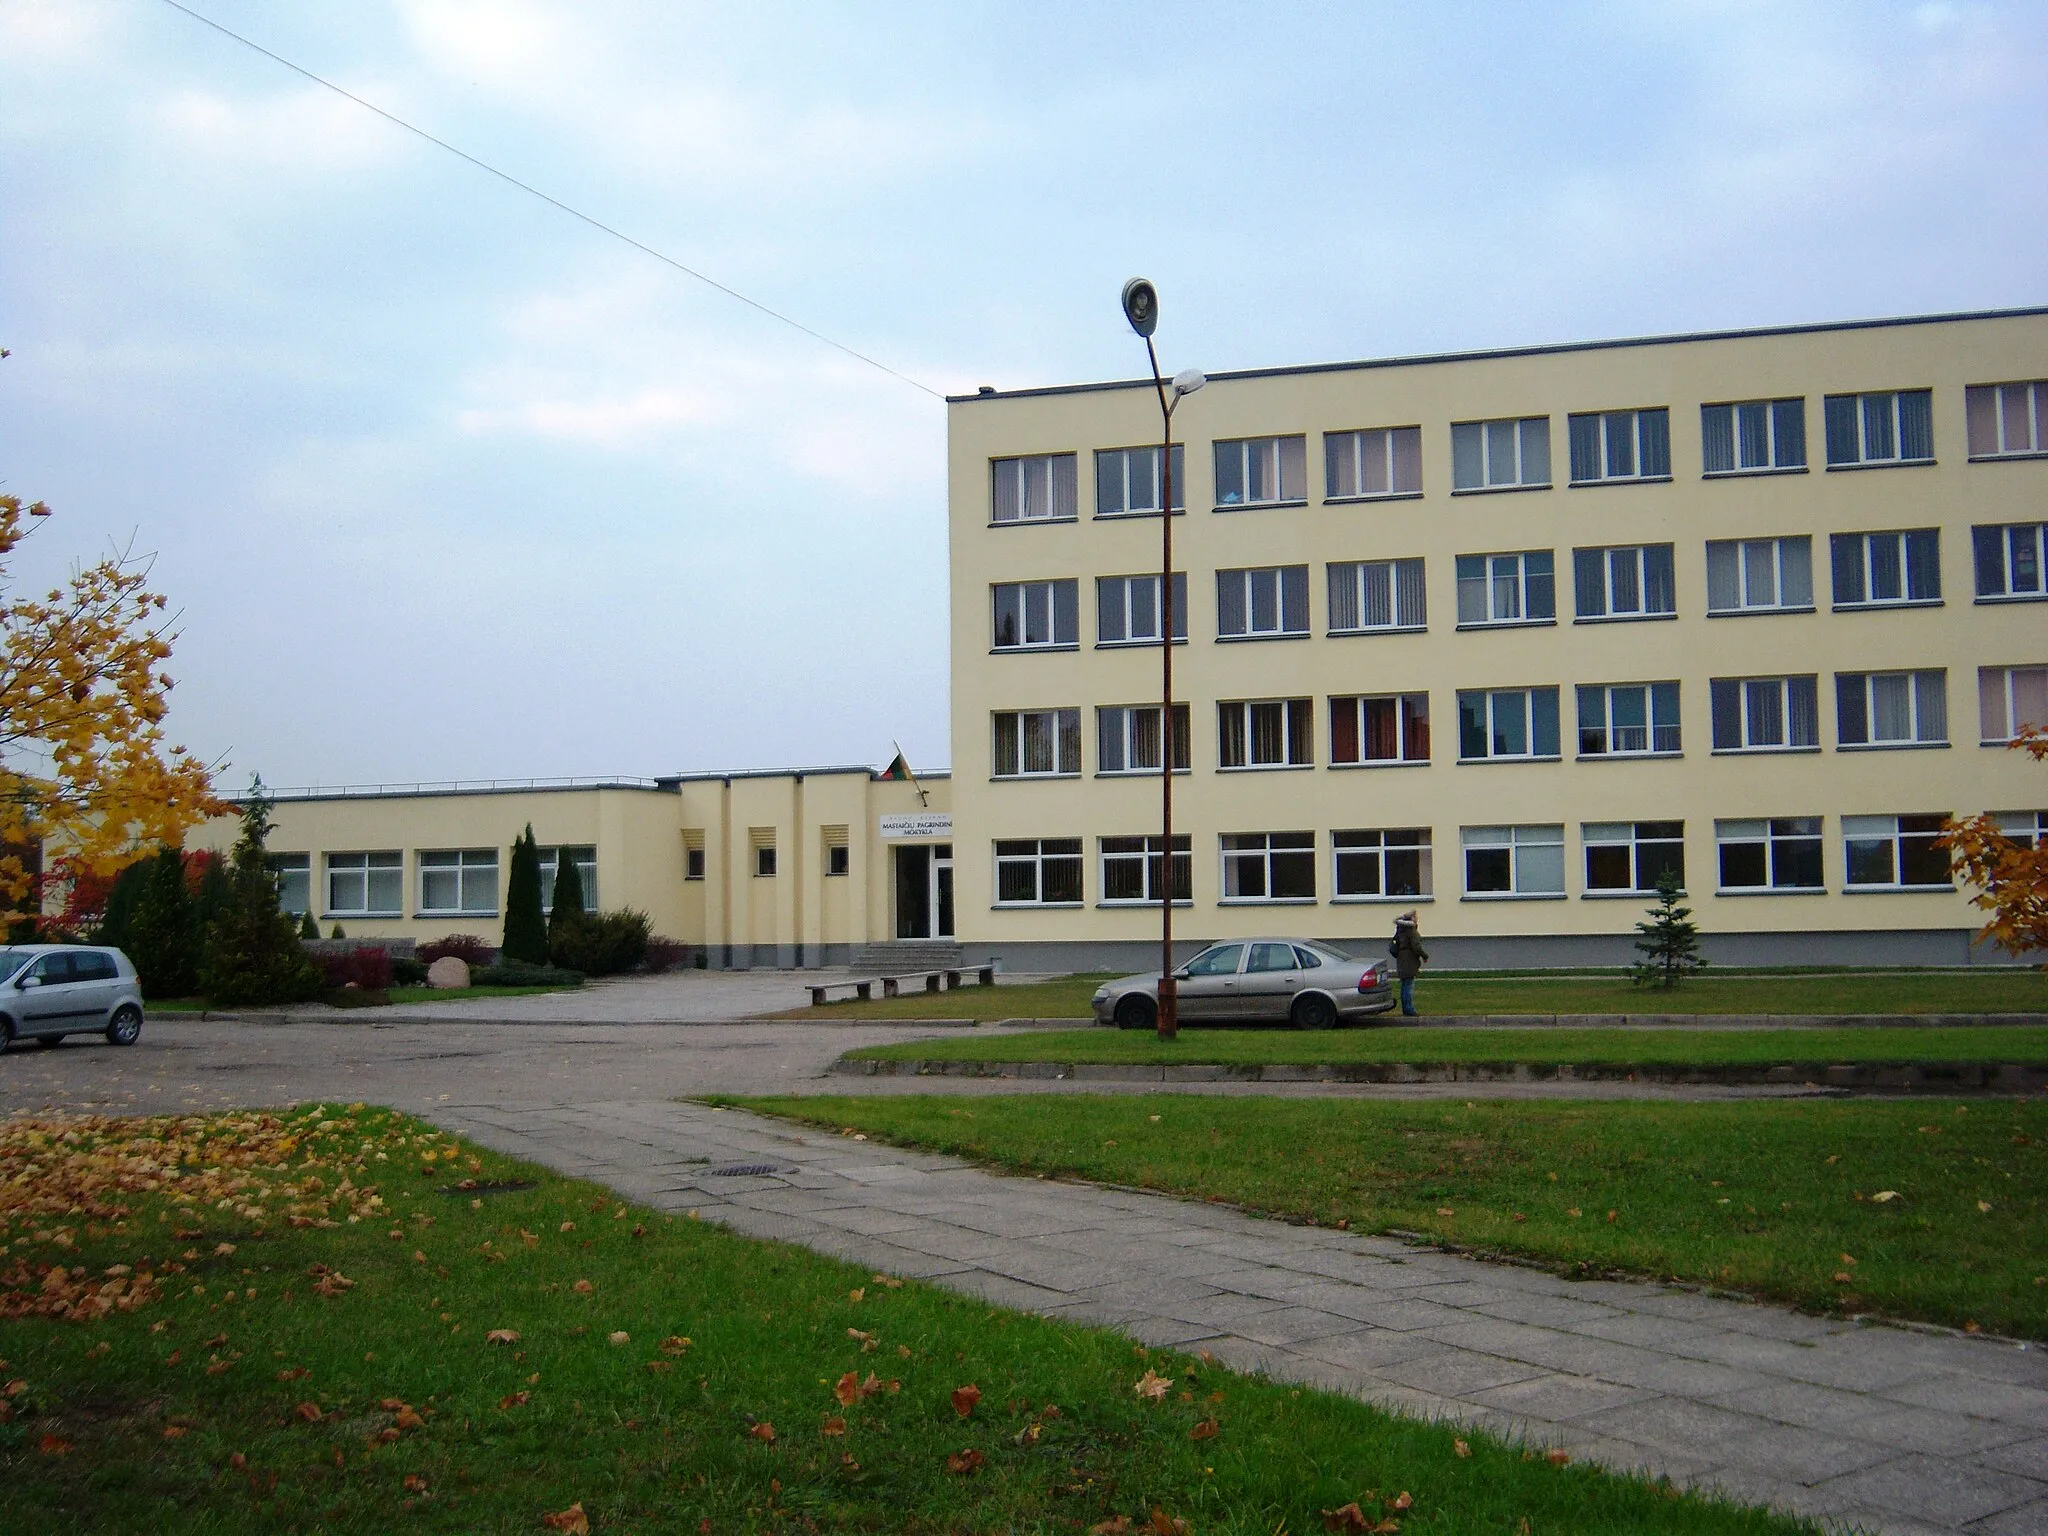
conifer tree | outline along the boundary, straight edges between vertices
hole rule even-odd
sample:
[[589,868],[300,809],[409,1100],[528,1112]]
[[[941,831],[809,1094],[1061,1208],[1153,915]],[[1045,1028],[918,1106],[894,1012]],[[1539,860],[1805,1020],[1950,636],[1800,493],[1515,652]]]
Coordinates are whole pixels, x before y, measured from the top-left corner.
[[309,940],[317,941],[320,935],[317,924],[310,909],[303,914],[299,925],[298,936],[302,941]]
[[548,925],[549,961],[560,966],[569,964],[567,956],[576,946],[578,935],[586,916],[579,872],[568,847],[564,846],[558,852]]
[[1666,868],[1657,880],[1658,903],[1650,909],[1648,919],[1634,925],[1642,937],[1633,945],[1645,957],[1630,968],[1633,984],[1669,990],[1677,987],[1685,977],[1708,963],[1700,952],[1698,926],[1691,919],[1692,909],[1679,903],[1683,892],[1676,872]]
[[96,942],[124,949],[128,945],[129,927],[148,876],[152,861],[148,859],[137,859],[122,868],[112,884],[101,919],[94,933]]
[[145,997],[153,1000],[187,997],[196,991],[198,936],[194,903],[187,881],[184,856],[179,848],[164,847],[149,861],[133,912],[127,920],[123,948],[136,968]]
[[202,979],[207,997],[217,1004],[240,1006],[303,1001],[318,995],[323,978],[300,944],[297,924],[279,908],[277,878],[269,863],[265,844],[271,828],[270,803],[257,776],[243,810],[241,831],[226,871],[222,904],[207,932]]
[[548,924],[541,905],[538,848],[530,823],[513,845],[508,873],[505,924],[501,951],[503,959],[541,965],[548,963]]

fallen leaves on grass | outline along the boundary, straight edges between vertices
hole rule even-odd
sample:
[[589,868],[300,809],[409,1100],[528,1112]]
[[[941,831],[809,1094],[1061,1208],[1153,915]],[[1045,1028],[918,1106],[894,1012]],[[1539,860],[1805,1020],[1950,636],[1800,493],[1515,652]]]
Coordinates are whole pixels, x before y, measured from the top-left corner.
[[776,1438],[776,1432],[772,1423],[767,1421],[760,1421],[749,1427],[748,1434],[764,1443],[773,1444]]
[[38,1440],[38,1452],[44,1456],[59,1457],[69,1454],[74,1448],[73,1443],[55,1433],[46,1433]]
[[955,1475],[963,1475],[972,1473],[980,1469],[985,1463],[985,1457],[979,1449],[967,1448],[948,1456],[946,1464],[948,1472]]
[[1463,1439],[1455,1439],[1453,1445],[1454,1454],[1459,1458],[1466,1459],[1472,1455],[1471,1445]]
[[625,1330],[614,1330],[608,1336],[608,1342],[615,1347],[622,1346],[630,1342],[630,1335]]
[[523,1406],[529,1402],[531,1394],[523,1390],[509,1394],[501,1399],[498,1405],[501,1410],[508,1410],[514,1407]]
[[567,1533],[571,1536],[589,1536],[590,1524],[583,1506],[579,1500],[563,1511],[541,1514],[541,1523],[546,1528]]
[[1158,1401],[1165,1398],[1172,1385],[1170,1378],[1161,1377],[1154,1371],[1148,1368],[1143,1377],[1133,1385],[1133,1390],[1136,1395],[1149,1401]]
[[692,1346],[692,1341],[688,1336],[672,1335],[661,1340],[656,1347],[661,1354],[679,1356],[687,1352]]
[[301,1423],[314,1424],[321,1422],[325,1415],[318,1403],[306,1400],[296,1405],[292,1412],[295,1419]]
[[510,1329],[494,1329],[488,1331],[485,1336],[485,1343],[492,1345],[510,1345],[518,1343],[522,1337],[517,1331]]
[[1212,1417],[1198,1422],[1190,1431],[1190,1439],[1196,1441],[1205,1441],[1216,1437],[1220,1432],[1220,1423]]
[[842,1406],[850,1406],[884,1389],[874,1373],[870,1372],[863,1382],[856,1372],[848,1371],[842,1375],[834,1388],[834,1395]]
[[825,1419],[821,1425],[820,1434],[826,1437],[836,1437],[843,1436],[846,1432],[846,1420],[839,1416],[832,1416]]
[[983,1395],[977,1385],[970,1383],[954,1388],[949,1396],[955,1413],[963,1419],[971,1415]]

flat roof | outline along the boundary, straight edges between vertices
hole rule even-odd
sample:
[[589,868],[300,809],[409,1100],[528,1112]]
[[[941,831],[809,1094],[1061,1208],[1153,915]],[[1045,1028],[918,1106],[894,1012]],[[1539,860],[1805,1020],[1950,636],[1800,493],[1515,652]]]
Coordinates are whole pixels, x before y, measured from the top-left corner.
[[[1211,382],[1549,355],[1600,350],[1975,321],[2048,316],[2048,306],[2043,306],[1700,332],[1679,333],[1563,343],[1225,371],[1206,375]],[[949,404],[1150,388],[1154,382],[1149,378],[979,392],[945,397]]]
[[[503,779],[322,786],[266,787],[265,795],[273,801],[299,803],[311,801],[605,791],[676,793],[683,783],[724,782],[740,779],[798,778],[857,774],[877,780],[884,770],[863,764],[763,769],[703,771],[643,778],[618,777]],[[949,780],[948,768],[917,771],[918,780]],[[227,797],[232,803],[246,804],[247,794]]]

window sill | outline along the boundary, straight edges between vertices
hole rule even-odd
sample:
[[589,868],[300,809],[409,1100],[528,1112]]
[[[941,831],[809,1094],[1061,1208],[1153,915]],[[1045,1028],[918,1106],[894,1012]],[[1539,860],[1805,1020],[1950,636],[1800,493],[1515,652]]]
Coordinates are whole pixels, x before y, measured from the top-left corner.
[[989,529],[1071,524],[1079,522],[1078,514],[1057,517],[1023,518],[1004,520],[990,520],[986,525]]
[[1455,632],[1471,632],[1489,630],[1514,630],[1541,627],[1555,627],[1557,621],[1554,617],[1518,620],[1459,622],[1454,627]]
[[1803,746],[1766,746],[1710,749],[1710,756],[1765,756],[1819,754],[1822,750],[1819,744]]
[[1718,888],[1711,893],[1717,898],[1738,898],[1784,896],[1826,896],[1828,890],[1824,887],[1814,887]]
[[1301,771],[1312,771],[1316,765],[1312,763],[1287,763],[1275,764],[1219,765],[1217,772],[1229,774]]
[[1218,504],[1211,509],[1215,513],[1230,513],[1243,511],[1283,509],[1306,507],[1309,503],[1305,497],[1300,499],[1269,501],[1252,501]]
[[2025,603],[2036,603],[2048,601],[2048,592],[1979,595],[1973,600],[1977,606]]
[[990,910],[995,911],[1069,910],[1080,910],[1085,906],[1082,901],[1072,902],[992,902]]
[[1458,898],[1464,902],[1517,902],[1562,901],[1568,899],[1562,891],[1553,893],[1468,893]]
[[1434,894],[1408,895],[1361,895],[1339,894],[1330,898],[1330,905],[1410,905],[1434,903]]
[[1674,611],[1580,616],[1573,619],[1574,625],[1656,621],[1673,621],[1679,616]]
[[1799,606],[1753,607],[1730,609],[1708,609],[1705,617],[1712,618],[1813,614],[1818,610],[1811,603]]
[[[1091,520],[1100,521],[1147,520],[1160,516],[1158,509],[1143,509],[1118,512],[1104,512],[1098,511],[1093,514]],[[1179,517],[1187,515],[1185,505],[1175,507],[1172,512],[1172,516]]]
[[1825,467],[1828,473],[1910,467],[1931,467],[1937,464],[1936,458],[1928,458],[1863,461],[1848,463],[1830,463]]
[[1327,638],[1342,638],[1397,634],[1418,634],[1427,632],[1427,624],[1405,625],[1366,627],[1350,629],[1328,629]]
[[1366,504],[1380,502],[1420,500],[1424,494],[1420,489],[1411,491],[1394,491],[1382,493],[1370,493],[1347,496],[1326,496],[1323,501],[1324,506],[1336,506]]
[[2022,451],[1968,455],[1966,462],[1973,463],[1981,463],[2048,459],[2048,451]]
[[417,909],[412,916],[416,920],[465,919],[474,918],[496,919],[499,915],[496,909],[455,910],[451,909]]
[[[1160,903],[1156,900],[1099,900],[1095,905],[1098,910],[1158,910]],[[1191,909],[1194,904],[1191,898],[1176,898],[1171,905],[1177,909]]]
[[[1104,641],[1099,639],[1095,644],[1094,649],[1155,649],[1160,647],[1160,641],[1156,638],[1149,638]],[[1177,646],[1184,646],[1188,644],[1188,637],[1184,634],[1177,634],[1172,643]]]
[[1430,758],[1410,759],[1395,759],[1331,762],[1327,766],[1333,770],[1364,770],[1410,768],[1425,768],[1430,766]]
[[1577,489],[1616,486],[1656,484],[1667,484],[1672,482],[1674,476],[1667,474],[1652,476],[1604,476],[1593,479],[1567,481],[1568,488]]
[[326,911],[321,914],[321,921],[340,919],[349,920],[404,920],[403,911],[343,911]]
[[1235,643],[1250,643],[1274,641],[1308,640],[1312,638],[1312,632],[1304,630],[1267,633],[1226,634],[1219,633],[1216,637],[1216,643],[1228,644]]
[[[1656,899],[1660,893],[1654,888],[1643,890],[1616,890],[1603,888],[1582,890],[1580,900],[1611,901],[1626,901],[1639,902],[1646,899]],[[1688,896],[1688,892],[1681,890],[1679,895]]]
[[1460,757],[1456,761],[1459,766],[1467,766],[1505,764],[1558,763],[1562,761],[1561,754],[1547,755],[1509,756],[1491,756],[1479,758],[1468,758]]
[[1837,741],[1836,750],[1840,752],[1911,751],[1932,750],[1947,750],[1951,744],[1947,741],[1927,742],[1886,742],[1846,743]]
[[[1146,768],[1115,770],[1098,770],[1093,776],[1097,778],[1149,780],[1161,777],[1159,768]],[[1185,777],[1191,775],[1191,768],[1183,766],[1172,770],[1174,777]]]
[[1460,488],[1454,487],[1450,493],[1454,497],[1515,493],[1522,492],[1547,491],[1554,488],[1552,481],[1543,483],[1479,486]]
[[1928,599],[1888,600],[1843,603],[1839,602],[1832,604],[1832,611],[1837,613],[1848,612],[1877,611],[1896,609],[1940,608],[1945,605],[1942,598]]
[[1574,761],[1583,762],[1666,760],[1678,760],[1684,757],[1683,751],[1651,751],[1639,752],[1577,753]]
[[1308,906],[1317,904],[1317,898],[1313,896],[1300,897],[1222,897],[1218,899],[1218,906]]
[[1051,781],[1076,780],[1083,776],[1077,771],[1067,773],[990,775],[990,783],[1036,782]]
[[992,656],[1078,652],[1081,648],[1078,642],[1047,645],[992,646],[988,653]]
[[1809,466],[1803,465],[1765,466],[1716,471],[1703,471],[1701,478],[1705,480],[1725,480],[1790,475],[1802,475],[1809,472]]
[[1846,885],[1841,894],[1848,895],[1937,894],[1954,894],[1957,888],[1951,883],[1925,885],[1863,886]]

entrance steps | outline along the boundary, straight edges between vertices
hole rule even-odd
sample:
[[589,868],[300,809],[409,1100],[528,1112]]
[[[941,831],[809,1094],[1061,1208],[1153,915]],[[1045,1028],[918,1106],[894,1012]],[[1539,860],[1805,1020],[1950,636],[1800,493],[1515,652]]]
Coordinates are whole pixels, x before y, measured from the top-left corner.
[[941,940],[900,940],[887,942],[869,943],[856,952],[849,963],[849,969],[879,976],[920,971],[928,971],[960,968],[964,961],[964,950],[958,943]]

